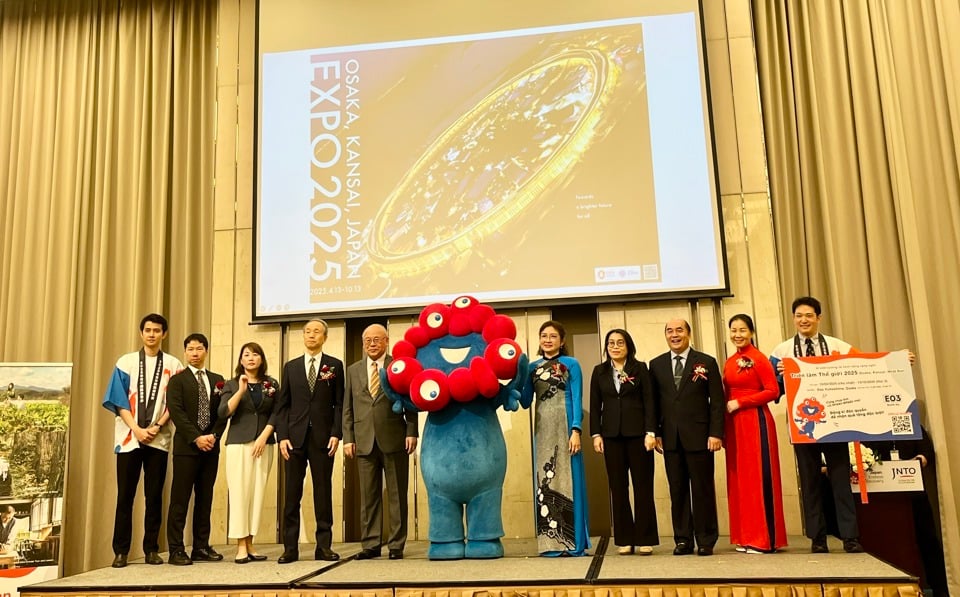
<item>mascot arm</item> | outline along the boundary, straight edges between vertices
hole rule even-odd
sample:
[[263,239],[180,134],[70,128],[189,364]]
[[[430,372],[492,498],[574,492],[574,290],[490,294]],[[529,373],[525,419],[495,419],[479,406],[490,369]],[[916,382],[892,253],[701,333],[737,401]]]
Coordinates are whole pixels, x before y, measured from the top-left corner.
[[387,375],[386,368],[379,370],[381,381],[381,388],[392,403],[392,409],[394,413],[401,414],[405,411],[411,413],[415,413],[419,411],[407,395],[403,395],[396,392],[390,385]]
[[531,379],[532,372],[525,354],[524,360],[525,365],[522,369],[518,367],[518,373],[523,372],[517,382],[520,395],[519,402],[520,406],[526,409],[530,408],[533,400],[534,392],[534,386]]
[[527,381],[529,377],[528,364],[529,360],[526,354],[521,354],[518,359],[516,376],[501,388],[496,398],[497,406],[501,406],[507,411],[517,411],[519,407],[528,408],[530,404],[529,400],[524,404],[523,395],[523,389],[528,385]]

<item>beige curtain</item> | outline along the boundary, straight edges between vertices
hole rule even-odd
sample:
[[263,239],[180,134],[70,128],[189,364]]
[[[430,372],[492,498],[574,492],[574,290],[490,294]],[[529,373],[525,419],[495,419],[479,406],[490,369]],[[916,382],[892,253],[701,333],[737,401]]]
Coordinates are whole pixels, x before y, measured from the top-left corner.
[[960,436],[951,432],[960,419],[960,405],[955,397],[956,354],[960,354],[960,311],[955,307],[960,291],[960,138],[960,4],[955,0],[786,0],[752,0],[768,161],[784,303],[808,292],[824,300],[826,327],[862,349],[913,348],[919,358],[914,374],[925,405],[924,417],[938,451],[941,511],[951,591],[960,594],[960,502]]
[[[209,333],[212,248],[216,2],[210,1],[3,0],[0,4],[0,307],[0,361],[74,362],[69,451],[62,547],[65,574],[110,564],[115,496],[115,458],[112,453],[113,418],[99,405],[116,357],[139,347],[137,325],[143,313],[163,312],[172,323],[166,349],[180,357],[183,337],[194,330]],[[135,527],[133,546],[138,551],[142,529]]]

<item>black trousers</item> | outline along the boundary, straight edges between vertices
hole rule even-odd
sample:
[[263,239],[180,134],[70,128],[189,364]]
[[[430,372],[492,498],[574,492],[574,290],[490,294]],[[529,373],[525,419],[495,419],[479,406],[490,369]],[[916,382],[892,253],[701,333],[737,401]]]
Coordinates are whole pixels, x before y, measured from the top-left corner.
[[[654,452],[645,450],[643,437],[621,437],[604,437],[604,457],[611,497],[614,536],[615,544],[619,546],[651,546],[659,544],[659,540],[654,495]],[[632,513],[629,497],[629,492],[632,481],[634,503]]]
[[698,547],[714,547],[719,535],[714,480],[714,453],[707,450],[686,451],[679,445],[677,450],[664,451],[665,467],[670,491],[672,516],[675,542],[691,544],[695,536]]
[[142,446],[132,451],[117,454],[117,501],[112,545],[115,554],[129,554],[131,545],[133,505],[140,479],[141,471],[143,472],[145,505],[143,546],[144,553],[159,552],[158,538],[162,519],[162,499],[169,452],[148,446]]
[[210,521],[214,487],[218,471],[219,450],[195,455],[173,455],[173,477],[167,523],[167,535],[170,552],[184,550],[183,534],[191,493],[194,497],[193,524],[193,549],[208,548],[211,526]]
[[286,551],[298,551],[300,524],[300,507],[307,468],[309,464],[313,486],[313,495],[316,520],[316,546],[330,548],[332,541],[332,477],[334,457],[328,456],[327,444],[330,438],[329,434],[314,433],[312,429],[308,434],[302,447],[289,450],[290,458],[284,462],[285,480],[285,493],[283,513],[283,540]]
[[859,537],[854,496],[850,486],[850,473],[849,450],[846,443],[825,443],[794,445],[800,481],[805,533],[808,538],[813,539],[825,538],[827,534],[827,522],[824,513],[821,479],[821,469],[825,460],[828,477],[834,498],[838,528],[841,538],[848,539]]

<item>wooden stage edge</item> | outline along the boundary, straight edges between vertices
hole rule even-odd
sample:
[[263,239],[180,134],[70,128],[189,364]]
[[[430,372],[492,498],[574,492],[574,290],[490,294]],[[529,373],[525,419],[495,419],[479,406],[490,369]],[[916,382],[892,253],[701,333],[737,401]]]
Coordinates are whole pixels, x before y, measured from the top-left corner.
[[494,560],[431,561],[426,558],[427,542],[408,542],[403,560],[388,560],[384,549],[383,558],[356,560],[359,544],[334,545],[343,558],[334,563],[313,561],[312,546],[303,545],[300,561],[282,566],[275,561],[283,549],[276,545],[260,546],[269,561],[234,564],[235,548],[217,546],[225,561],[184,566],[148,566],[140,559],[122,569],[104,568],[20,588],[22,597],[48,597],[55,595],[111,597],[150,595],[164,596],[311,597],[810,597],[918,597],[918,579],[868,554],[845,554],[839,542],[831,542],[830,554],[810,554],[808,539],[791,537],[791,546],[775,554],[754,555],[737,552],[721,539],[712,557],[672,556],[672,542],[659,545],[651,556],[617,554],[617,549],[608,538],[594,538],[590,555],[578,558],[537,557],[535,539],[504,539],[505,557]]

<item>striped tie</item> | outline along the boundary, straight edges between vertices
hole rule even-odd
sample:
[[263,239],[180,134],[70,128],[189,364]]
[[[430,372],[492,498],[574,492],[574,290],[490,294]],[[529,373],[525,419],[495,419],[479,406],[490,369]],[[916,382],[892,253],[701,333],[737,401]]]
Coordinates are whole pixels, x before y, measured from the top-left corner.
[[371,362],[371,371],[369,381],[369,390],[372,397],[376,398],[380,390],[380,383],[378,367],[377,362]]

